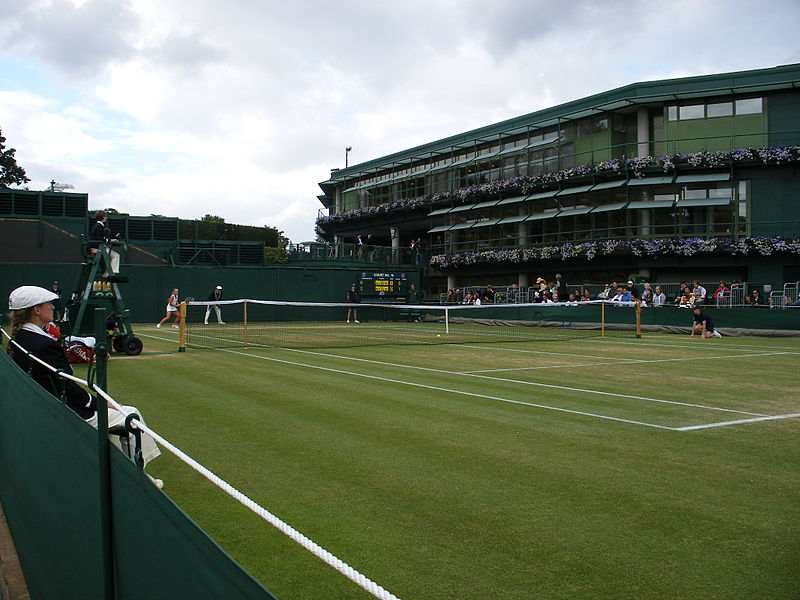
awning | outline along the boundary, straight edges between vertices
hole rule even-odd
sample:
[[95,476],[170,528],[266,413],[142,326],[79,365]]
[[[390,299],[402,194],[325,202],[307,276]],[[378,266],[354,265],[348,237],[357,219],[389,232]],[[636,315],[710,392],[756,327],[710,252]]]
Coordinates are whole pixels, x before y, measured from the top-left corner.
[[483,227],[495,225],[501,222],[503,220],[501,219],[483,219],[483,220],[476,222],[473,227]]
[[453,213],[467,211],[472,209],[476,207],[476,205],[472,204],[467,204],[465,205],[460,205],[452,208],[447,212],[449,213]]
[[504,205],[518,203],[522,202],[528,199],[528,196],[515,196],[517,197],[508,198],[500,201],[497,205]]
[[428,233],[436,233],[445,231],[449,230],[451,226],[449,225],[441,225],[428,230]]
[[594,207],[590,206],[579,206],[581,207],[568,208],[561,211],[557,216],[559,217],[564,217],[580,215],[590,213]]
[[448,208],[443,208],[437,209],[429,213],[428,212],[428,216],[433,216],[442,215],[448,213],[451,209],[453,207],[446,207]]
[[527,197],[527,200],[536,200],[546,198],[554,197],[558,192],[558,190],[552,190],[543,192],[533,194]]
[[452,226],[449,230],[451,231],[455,230],[471,228],[474,224],[475,226],[475,221],[468,221],[466,222],[457,224]]
[[721,181],[730,181],[731,174],[729,173],[702,173],[687,175],[681,175],[676,178],[676,183],[680,184],[691,183],[716,182]]
[[493,200],[481,202],[476,204],[471,207],[474,209],[478,209],[492,207],[497,205],[502,201],[498,199],[497,200]]
[[591,188],[591,191],[596,191],[606,189],[617,188],[626,185],[627,181],[623,179],[609,182],[598,183]]
[[522,222],[528,218],[528,215],[518,215],[516,216],[512,216],[503,218],[496,222],[496,224],[505,224]]
[[658,200],[654,201],[635,201],[628,204],[628,210],[639,209],[659,208],[663,208],[672,207],[674,202],[673,200]]
[[553,211],[555,212],[548,212],[538,213],[531,215],[526,218],[526,222],[531,221],[541,220],[551,218],[558,216],[559,212]]
[[612,203],[600,205],[593,208],[592,213],[608,212],[622,209],[626,207],[630,208],[630,205],[626,202],[621,202],[619,203]]
[[638,178],[632,179],[628,181],[628,186],[660,185],[669,184],[673,183],[673,176],[668,176],[654,177]]
[[684,208],[689,207],[716,206],[720,206],[729,205],[731,202],[731,198],[700,198],[698,199],[679,199],[676,204],[676,207]]
[[559,191],[554,195],[559,196],[574,194],[578,194],[587,192],[593,188],[595,184],[587,184],[589,185],[577,186],[579,187],[567,188]]

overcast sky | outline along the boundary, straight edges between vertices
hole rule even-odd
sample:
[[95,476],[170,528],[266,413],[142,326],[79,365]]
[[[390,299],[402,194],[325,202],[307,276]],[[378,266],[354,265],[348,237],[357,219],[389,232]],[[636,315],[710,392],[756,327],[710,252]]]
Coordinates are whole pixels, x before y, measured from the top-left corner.
[[90,209],[110,207],[136,215],[160,214],[190,219],[213,213],[232,223],[275,226],[296,242],[313,239],[320,183],[328,178],[331,168],[344,166],[346,146],[352,146],[351,165],[470,129],[639,81],[758,68],[800,62],[800,0],[673,0],[666,2],[547,0],[215,0],[0,0],[0,128],[31,180],[30,189],[45,189],[52,179],[89,194]]

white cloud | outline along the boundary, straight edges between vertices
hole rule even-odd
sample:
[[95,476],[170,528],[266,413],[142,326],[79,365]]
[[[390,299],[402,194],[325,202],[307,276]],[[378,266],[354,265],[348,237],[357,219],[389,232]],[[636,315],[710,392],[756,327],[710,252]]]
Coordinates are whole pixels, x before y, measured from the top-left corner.
[[90,194],[91,207],[110,206],[135,214],[155,213],[194,218],[210,212],[233,222],[276,226],[297,242],[312,238],[320,181],[326,180],[330,168],[344,166],[344,146],[352,146],[351,165],[481,126],[638,81],[796,63],[800,53],[793,26],[800,17],[800,3],[790,0],[772,3],[769,11],[743,0],[678,0],[662,4],[601,1],[454,0],[393,2],[305,0],[283,3],[242,0],[219,2],[135,0],[5,0],[10,7],[0,27],[0,127],[36,186],[44,188],[53,177]]

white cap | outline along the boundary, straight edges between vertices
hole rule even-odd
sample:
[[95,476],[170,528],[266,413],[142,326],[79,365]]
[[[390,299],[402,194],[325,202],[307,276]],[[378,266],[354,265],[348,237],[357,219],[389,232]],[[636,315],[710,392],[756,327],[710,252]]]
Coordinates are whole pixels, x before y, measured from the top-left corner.
[[19,310],[29,308],[58,298],[58,295],[44,288],[36,286],[21,286],[12,291],[9,297],[9,310]]
[[216,289],[220,290],[223,289],[221,285],[217,285],[219,286],[216,286]]

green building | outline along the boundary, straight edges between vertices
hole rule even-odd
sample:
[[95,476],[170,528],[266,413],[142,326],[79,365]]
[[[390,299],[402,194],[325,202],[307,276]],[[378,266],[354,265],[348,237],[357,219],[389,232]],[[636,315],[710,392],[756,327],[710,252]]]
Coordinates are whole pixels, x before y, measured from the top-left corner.
[[562,273],[571,282],[599,283],[636,274],[651,281],[734,280],[777,286],[800,279],[800,64],[765,69],[632,84],[331,172],[319,198],[326,210],[317,220],[317,231],[327,242],[351,243],[359,233],[373,244],[407,250],[413,241],[421,238],[428,289],[435,292],[462,285],[531,285],[539,275]]

